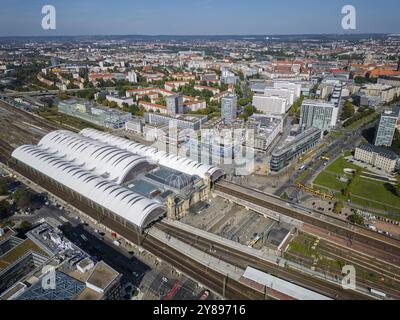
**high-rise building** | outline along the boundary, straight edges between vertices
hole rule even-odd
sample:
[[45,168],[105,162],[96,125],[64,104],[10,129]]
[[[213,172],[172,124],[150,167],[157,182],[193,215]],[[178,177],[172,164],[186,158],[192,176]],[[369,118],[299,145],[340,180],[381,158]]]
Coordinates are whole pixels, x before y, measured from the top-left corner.
[[167,109],[168,115],[174,115],[178,114],[183,113],[183,98],[181,95],[175,94],[177,95],[171,95],[166,97]]
[[335,127],[338,119],[339,108],[333,103],[329,103],[322,101],[304,100],[301,109],[300,120],[300,124],[303,129],[307,129],[311,127],[317,128],[323,131],[331,129]]
[[221,99],[221,117],[223,120],[225,124],[230,124],[236,119],[237,113],[237,97],[235,94],[231,94]]
[[389,147],[392,145],[398,119],[399,119],[400,107],[396,107],[385,111],[381,114],[378,127],[375,134],[374,143],[375,146],[384,146]]
[[138,82],[137,75],[134,71],[129,71],[128,74],[128,81],[132,83],[136,83]]

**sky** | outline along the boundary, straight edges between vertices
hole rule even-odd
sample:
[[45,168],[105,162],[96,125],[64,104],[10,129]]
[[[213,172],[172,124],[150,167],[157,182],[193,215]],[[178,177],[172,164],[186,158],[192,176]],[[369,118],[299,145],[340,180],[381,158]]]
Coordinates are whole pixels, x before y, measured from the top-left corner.
[[[341,21],[344,16],[341,12],[343,5],[352,5],[356,8],[357,20],[357,33],[400,33],[400,2],[396,0],[238,0],[82,0],[0,0],[0,36],[22,36],[99,35],[265,35],[350,33],[341,28]],[[40,11],[44,5],[53,5],[56,9],[56,30],[43,30],[41,26],[43,15]]]

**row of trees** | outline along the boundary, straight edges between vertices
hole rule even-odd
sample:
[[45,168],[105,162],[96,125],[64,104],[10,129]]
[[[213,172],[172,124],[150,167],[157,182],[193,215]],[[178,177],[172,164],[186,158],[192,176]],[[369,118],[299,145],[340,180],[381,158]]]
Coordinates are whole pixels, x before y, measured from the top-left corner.
[[346,101],[343,106],[342,114],[341,114],[340,118],[343,122],[344,121],[354,116],[355,112],[355,108],[353,104],[349,101]]
[[301,96],[293,105],[289,111],[289,115],[292,117],[296,117],[296,119],[299,119],[300,117],[300,112],[301,106],[304,100],[304,96],[302,94]]
[[343,123],[343,127],[348,127],[358,121],[366,117],[375,113],[375,112],[373,109],[369,108],[359,108],[358,112],[353,116]]
[[241,118],[246,120],[250,117],[255,113],[257,112],[257,110],[255,106],[251,105],[247,105],[244,109],[243,113],[239,116]]

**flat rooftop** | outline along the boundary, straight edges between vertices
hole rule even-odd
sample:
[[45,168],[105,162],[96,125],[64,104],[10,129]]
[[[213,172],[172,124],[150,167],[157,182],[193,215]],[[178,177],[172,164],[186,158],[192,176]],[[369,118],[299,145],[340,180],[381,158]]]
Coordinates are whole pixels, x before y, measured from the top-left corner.
[[93,270],[86,282],[102,290],[105,290],[119,275],[119,273],[102,261],[101,261],[96,264],[96,265],[93,269]]
[[5,228],[3,228],[4,234],[3,236],[0,236],[0,242],[4,241],[5,240],[14,235],[15,235],[15,231],[14,231],[11,229],[7,227]]
[[62,272],[56,271],[56,278],[55,289],[44,289],[40,280],[33,285],[26,291],[15,300],[73,300],[82,293],[85,288],[85,284]]
[[8,251],[7,253],[2,256],[0,256],[0,271],[6,268],[14,263],[20,258],[27,254],[30,250],[31,251],[35,252],[43,256],[48,257],[47,253],[46,253],[30,239],[25,239],[22,243]]

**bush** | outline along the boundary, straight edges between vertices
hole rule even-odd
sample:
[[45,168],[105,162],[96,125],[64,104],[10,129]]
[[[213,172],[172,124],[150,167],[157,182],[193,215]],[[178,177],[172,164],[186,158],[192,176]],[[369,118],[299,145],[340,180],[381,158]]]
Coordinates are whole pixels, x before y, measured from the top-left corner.
[[364,225],[364,220],[362,216],[358,214],[354,214],[350,216],[349,215],[348,219],[351,223],[362,226]]

